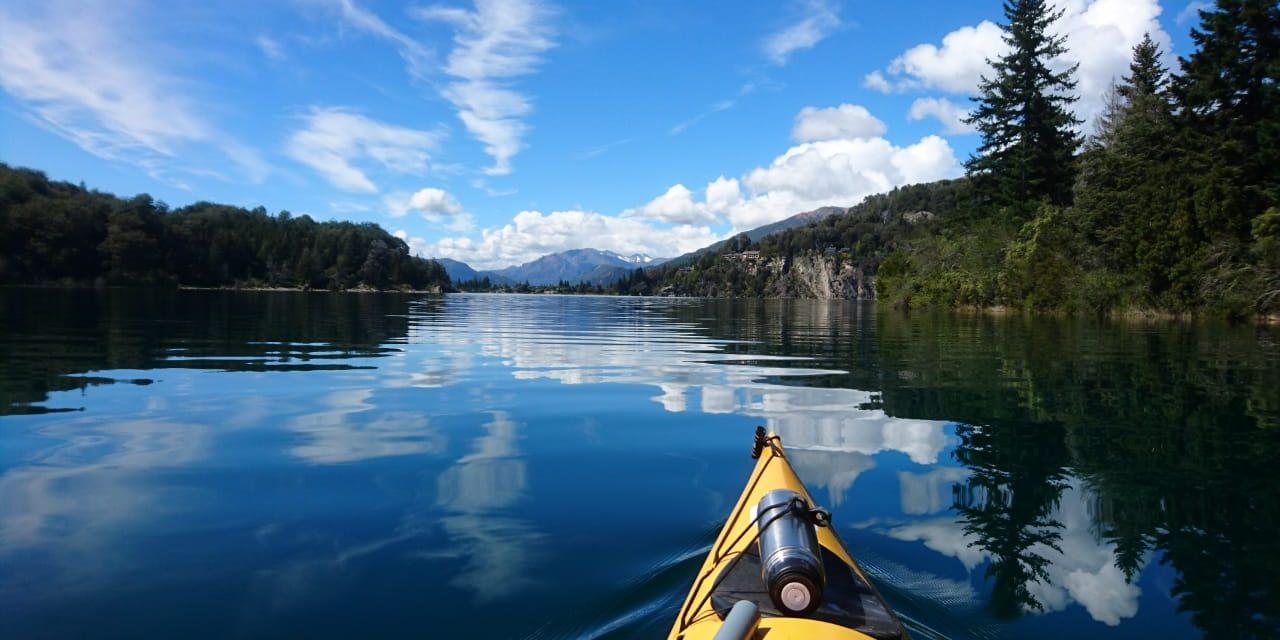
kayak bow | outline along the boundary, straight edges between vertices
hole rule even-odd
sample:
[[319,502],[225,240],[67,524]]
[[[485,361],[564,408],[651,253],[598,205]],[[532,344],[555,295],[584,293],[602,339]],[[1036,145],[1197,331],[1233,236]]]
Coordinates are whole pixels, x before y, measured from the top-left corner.
[[[774,518],[756,507],[767,494],[781,490],[794,491],[812,506],[814,502],[787,459],[779,436],[757,429],[754,456],[758,461],[742,493],[702,566],[669,634],[669,640],[735,640],[765,638],[769,640],[895,640],[908,638],[906,631],[847,550],[833,528],[816,519],[816,536],[825,580],[819,606],[809,614],[785,614],[770,595],[761,573],[759,521],[770,527]],[[814,514],[826,514],[815,508]]]

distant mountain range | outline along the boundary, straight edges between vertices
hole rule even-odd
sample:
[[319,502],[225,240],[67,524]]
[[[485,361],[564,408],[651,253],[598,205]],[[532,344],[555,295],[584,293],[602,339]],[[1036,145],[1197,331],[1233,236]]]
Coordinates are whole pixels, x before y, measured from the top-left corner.
[[[725,243],[722,241],[670,260],[641,254],[625,256],[611,251],[587,248],[570,250],[546,255],[530,262],[515,266],[489,271],[477,270],[462,262],[445,258],[437,258],[454,283],[487,278],[495,285],[513,285],[527,282],[536,286],[553,285],[563,281],[575,284],[582,282],[594,285],[609,285],[637,268],[646,268],[668,263],[676,264],[690,261],[705,252],[716,250]],[[848,211],[840,207],[824,207],[795,215],[785,219],[744,232],[754,241],[764,237]]]
[[448,276],[453,283],[476,280],[488,277],[493,284],[513,284],[513,283],[491,271],[478,271],[463,262],[447,258],[435,258],[445,269]]
[[553,285],[565,280],[573,285],[580,282],[603,285],[613,283],[636,268],[660,265],[666,260],[642,254],[621,255],[611,251],[586,248],[550,254],[521,265],[486,271],[476,270],[462,262],[450,259],[437,259],[445,268],[452,281],[459,282],[488,277],[493,284],[500,285],[527,283],[537,286]]

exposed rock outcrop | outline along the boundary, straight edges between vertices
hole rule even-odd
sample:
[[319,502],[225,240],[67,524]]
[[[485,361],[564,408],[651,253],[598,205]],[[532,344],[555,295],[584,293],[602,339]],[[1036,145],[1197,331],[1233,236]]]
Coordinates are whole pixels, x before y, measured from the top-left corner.
[[827,256],[809,255],[795,258],[788,263],[781,258],[772,259],[766,266],[772,273],[768,296],[786,298],[871,300],[875,298],[874,277],[867,275],[855,265]]
[[744,297],[839,300],[875,300],[875,278],[857,265],[837,255],[823,254],[807,254],[793,258],[775,257],[753,261],[725,260],[728,271],[664,286],[657,293],[664,296]]

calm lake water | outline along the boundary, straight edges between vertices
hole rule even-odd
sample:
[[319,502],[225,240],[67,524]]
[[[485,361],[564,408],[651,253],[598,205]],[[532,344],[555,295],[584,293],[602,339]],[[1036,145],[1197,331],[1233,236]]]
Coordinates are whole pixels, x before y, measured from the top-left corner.
[[854,304],[487,295],[430,297],[349,294],[0,290],[0,636],[13,638],[294,636],[325,637],[663,638],[700,562],[747,477],[752,429],[761,423],[782,434],[803,479],[833,515],[841,535],[918,638],[1280,638],[1280,347],[1274,330],[1206,323],[1140,325],[1077,320],[903,315]]

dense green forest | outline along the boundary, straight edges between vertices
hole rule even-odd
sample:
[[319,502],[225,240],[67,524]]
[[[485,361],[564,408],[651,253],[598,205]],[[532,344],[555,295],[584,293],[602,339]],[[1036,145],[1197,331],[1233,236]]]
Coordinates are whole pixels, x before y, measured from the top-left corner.
[[[1129,73],[1115,83],[1094,131],[1083,140],[1069,106],[1075,99],[1074,69],[1059,70],[1050,61],[1065,50],[1062,38],[1049,35],[1059,15],[1043,0],[1006,0],[1003,28],[1010,53],[993,63],[969,120],[983,138],[964,179],[902,188],[870,198],[843,215],[753,242],[741,237],[690,264],[673,264],[632,276],[618,285],[620,293],[689,295],[796,296],[797,269],[812,269],[816,257],[855,286],[864,276],[874,282],[874,296],[900,306],[1007,307],[1103,312],[1114,311],[1209,312],[1232,316],[1277,313],[1280,304],[1280,10],[1274,0],[1222,0],[1200,12],[1200,25],[1190,33],[1197,50],[1179,60],[1176,74],[1161,65],[1162,53],[1149,37],[1135,48]],[[742,260],[743,251],[760,251],[758,259]]]
[[124,199],[64,182],[51,181],[41,172],[0,165],[0,284],[132,284],[204,286],[257,286],[344,289],[356,288],[429,290],[447,288],[450,282],[441,264],[410,255],[407,245],[373,223],[316,222],[306,215],[294,217],[286,211],[272,217],[261,207],[252,210],[204,202],[173,210],[145,195]]

